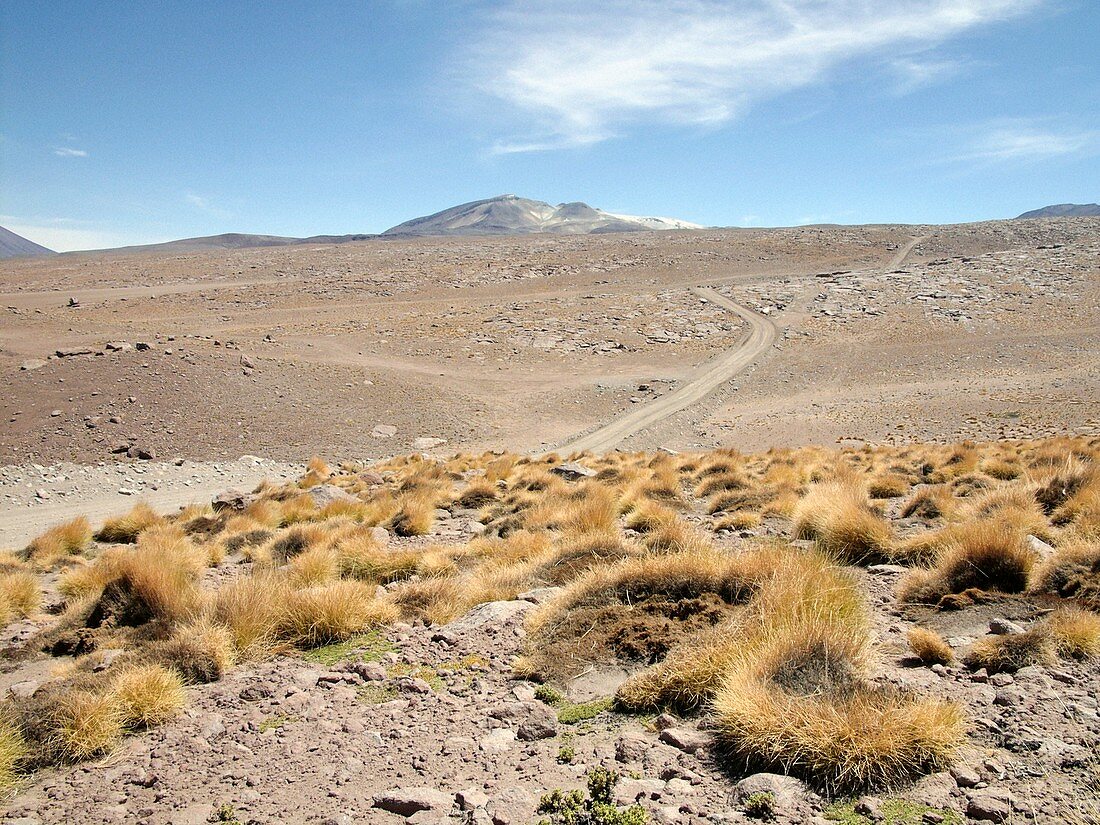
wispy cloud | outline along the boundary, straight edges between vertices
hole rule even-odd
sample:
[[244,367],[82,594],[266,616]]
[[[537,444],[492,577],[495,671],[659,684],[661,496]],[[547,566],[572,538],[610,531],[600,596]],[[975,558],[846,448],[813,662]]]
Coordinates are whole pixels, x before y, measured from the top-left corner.
[[606,140],[638,120],[715,126],[732,120],[757,101],[824,80],[839,64],[896,48],[925,48],[970,29],[1031,10],[1046,0],[804,0],[609,0],[595,5],[588,0],[556,0],[535,4],[515,0],[491,17],[489,26],[473,45],[467,65],[470,82],[487,95],[504,101],[516,116],[518,138],[500,141],[494,151],[517,152],[586,145]]
[[220,218],[228,218],[233,216],[232,213],[215,205],[209,198],[192,192],[186,192],[183,197],[185,202],[197,209]]
[[890,63],[890,69],[894,75],[895,83],[894,91],[898,94],[907,94],[916,90],[945,80],[956,75],[973,64],[966,61],[919,55],[894,59]]
[[1067,129],[1057,130],[1023,122],[994,124],[986,127],[972,140],[964,151],[955,156],[954,160],[974,160],[995,162],[1036,161],[1078,154],[1096,146],[1099,137],[1096,132]]
[[89,153],[85,150],[68,147],[58,147],[54,149],[54,154],[61,157],[87,157]]

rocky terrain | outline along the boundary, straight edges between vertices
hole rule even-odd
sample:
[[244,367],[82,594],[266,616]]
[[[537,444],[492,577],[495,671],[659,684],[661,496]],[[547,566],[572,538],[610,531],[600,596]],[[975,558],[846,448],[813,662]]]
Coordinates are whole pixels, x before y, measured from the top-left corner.
[[[58,563],[44,539],[30,544],[25,569],[37,572],[44,612],[30,611],[3,630],[2,722],[48,691],[102,690],[135,656],[178,656],[156,634],[214,641],[210,622],[226,622],[242,660],[201,678],[201,646],[184,656],[160,660],[193,674],[184,704],[159,723],[93,752],[94,758],[42,768],[20,780],[3,820],[24,825],[71,820],[84,822],[476,822],[498,825],[536,820],[545,793],[599,785],[601,777],[618,776],[607,793],[616,815],[677,824],[761,821],[830,823],[1097,822],[1100,620],[1095,615],[1098,509],[1095,439],[775,454],[580,456],[571,461],[458,455],[443,462],[418,457],[334,470],[316,459],[296,482],[268,484],[256,495],[230,492],[164,520],[138,513],[107,523],[95,542]],[[861,736],[831,739],[818,771],[807,771],[797,750],[768,765],[732,752],[722,691],[701,704],[641,698],[657,684],[684,683],[707,693],[706,669],[685,675],[683,663],[751,646],[755,603],[771,623],[798,598],[856,599],[868,624],[851,624],[849,609],[817,621],[842,621],[860,678],[846,689],[866,693],[868,705],[845,718],[845,693],[837,694],[831,713],[874,729],[875,696],[898,696],[888,713],[957,708],[962,724],[943,720],[949,746],[931,761],[907,756],[903,716],[886,729],[898,741],[864,744]],[[186,586],[210,592],[208,619],[163,615],[174,631],[115,621],[95,625],[87,601],[71,601],[91,585],[91,601],[117,591],[95,581],[109,558],[138,558],[166,540],[182,554],[200,546],[206,559],[199,579]],[[273,588],[284,577],[296,587],[283,598],[363,587],[360,597],[380,606],[318,644],[301,638],[258,651],[245,604],[221,597],[242,587]],[[802,575],[833,577],[836,593],[712,605],[702,626],[687,608],[726,591],[708,584],[720,565],[785,589]],[[896,749],[889,782],[844,779],[842,765],[871,767]],[[631,589],[602,603],[593,585],[635,576]],[[934,656],[913,641],[914,627],[930,632],[944,650]],[[355,574],[315,566],[323,558],[359,559]],[[76,656],[59,647],[75,622],[84,647]],[[970,557],[979,578],[951,566],[952,553]],[[1072,638],[1057,616],[1083,617]],[[788,656],[819,629],[798,630]],[[802,679],[822,678],[805,662]]]

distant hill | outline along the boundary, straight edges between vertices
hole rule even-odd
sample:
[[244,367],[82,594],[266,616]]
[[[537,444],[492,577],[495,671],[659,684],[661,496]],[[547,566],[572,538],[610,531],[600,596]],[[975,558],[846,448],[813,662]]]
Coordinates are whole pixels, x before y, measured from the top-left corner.
[[218,250],[232,250],[265,247],[286,246],[311,243],[332,244],[371,238],[376,236],[363,234],[338,236],[326,235],[303,238],[235,233],[227,233],[218,235],[182,239],[163,243],[123,247],[101,251],[120,252],[136,252],[185,253]]
[[0,259],[49,255],[57,254],[52,250],[35,243],[0,226]]
[[1017,219],[1023,219],[1057,217],[1069,217],[1100,216],[1100,204],[1094,203],[1090,204],[1061,204],[1048,206],[1020,214]]
[[369,238],[377,238],[377,235],[366,234],[352,235],[314,235],[310,238],[286,238],[281,235],[253,235],[236,232],[228,232],[220,235],[204,235],[200,238],[183,238],[177,241],[166,241],[162,243],[148,243],[137,246],[121,246],[108,250],[86,250],[90,252],[158,252],[170,254],[180,254],[190,252],[209,252],[215,250],[249,250],[267,246],[291,246],[301,243],[345,243],[349,241],[363,241]]
[[580,202],[566,203],[553,206],[544,202],[507,194],[452,207],[431,215],[410,220],[386,230],[382,236],[469,235],[503,235],[536,233],[579,234],[701,228],[699,225],[668,218],[631,216],[609,213]]

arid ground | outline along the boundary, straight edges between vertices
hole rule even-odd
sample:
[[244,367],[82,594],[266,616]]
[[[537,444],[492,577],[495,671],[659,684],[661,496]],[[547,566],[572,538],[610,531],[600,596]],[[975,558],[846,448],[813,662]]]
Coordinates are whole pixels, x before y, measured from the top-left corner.
[[[545,816],[555,825],[719,825],[760,820],[866,823],[1095,822],[1098,814],[1100,497],[1100,218],[1070,218],[947,226],[818,227],[563,237],[393,240],[172,255],[86,253],[2,264],[0,497],[0,586],[0,778],[7,822],[332,823],[515,825]],[[540,794],[589,787],[589,798]]]
[[[360,460],[409,451],[417,437],[446,438],[448,449],[507,449],[529,452],[552,448],[681,386],[748,332],[744,318],[691,290],[705,286],[769,317],[777,338],[744,372],[686,410],[642,429],[624,442],[626,448],[738,446],[747,449],[854,440],[882,443],[1098,432],[1100,220],[1080,218],[941,226],[816,227],[772,230],[713,230],[556,238],[428,239],[201,253],[176,256],[85,254],[3,263],[0,280],[5,319],[0,328],[0,366],[8,388],[1,399],[0,464],[111,461],[114,447],[134,443],[168,459],[225,460],[247,453],[296,462],[315,454]],[[106,351],[107,342],[149,345],[147,350]],[[89,351],[87,355],[52,357],[58,350]],[[21,372],[20,364],[37,359],[46,365]]]

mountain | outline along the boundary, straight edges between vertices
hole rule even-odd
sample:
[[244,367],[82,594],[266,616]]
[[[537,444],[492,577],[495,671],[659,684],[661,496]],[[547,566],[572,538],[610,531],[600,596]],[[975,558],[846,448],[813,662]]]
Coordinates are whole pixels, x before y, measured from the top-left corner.
[[0,226],[0,259],[49,255],[57,254],[54,251],[35,243]]
[[115,248],[108,250],[97,250],[117,253],[148,252],[175,254],[217,250],[230,250],[315,243],[320,244],[334,244],[377,237],[363,234],[338,236],[328,235],[315,236],[304,238],[234,233],[226,233],[218,235],[189,238],[160,243]]
[[579,234],[701,228],[699,225],[668,218],[631,216],[609,213],[580,202],[566,203],[553,206],[544,202],[507,194],[452,207],[428,216],[416,218],[386,230],[382,236],[466,235],[503,235],[536,233]]
[[1023,219],[1057,217],[1067,217],[1100,216],[1100,204],[1094,203],[1090,204],[1061,204],[1048,206],[1020,214],[1017,219]]

